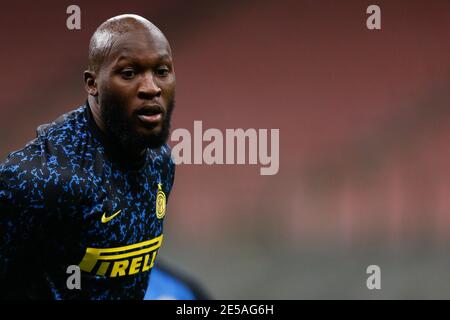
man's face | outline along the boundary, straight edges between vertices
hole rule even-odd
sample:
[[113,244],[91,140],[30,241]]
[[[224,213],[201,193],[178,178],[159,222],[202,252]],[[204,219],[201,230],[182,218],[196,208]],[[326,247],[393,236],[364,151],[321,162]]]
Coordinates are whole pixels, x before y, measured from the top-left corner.
[[175,76],[170,48],[166,40],[160,36],[151,34],[146,30],[138,30],[120,36],[112,47],[110,52],[100,69],[97,78],[97,82],[99,90],[99,103],[103,122],[108,133],[120,143],[124,148],[142,149],[147,147],[158,148],[166,142],[169,134],[171,114],[174,108],[175,88]]

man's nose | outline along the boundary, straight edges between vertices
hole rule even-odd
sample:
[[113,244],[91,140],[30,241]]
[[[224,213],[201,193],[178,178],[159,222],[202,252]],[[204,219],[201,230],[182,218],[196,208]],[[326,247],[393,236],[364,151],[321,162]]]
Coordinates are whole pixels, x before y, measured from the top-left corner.
[[159,97],[161,94],[161,88],[155,83],[154,79],[154,75],[151,73],[146,73],[138,89],[138,97],[142,99],[151,99],[154,97]]

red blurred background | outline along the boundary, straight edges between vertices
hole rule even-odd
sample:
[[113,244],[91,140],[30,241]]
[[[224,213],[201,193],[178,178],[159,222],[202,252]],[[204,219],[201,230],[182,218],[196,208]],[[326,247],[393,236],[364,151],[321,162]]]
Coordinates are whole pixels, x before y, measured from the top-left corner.
[[[219,298],[438,297],[450,289],[442,284],[442,277],[447,277],[450,263],[446,257],[450,232],[450,89],[450,1],[380,1],[382,30],[371,31],[366,28],[366,8],[373,2],[361,1],[302,0],[192,1],[153,1],[44,1],[38,2],[16,1],[0,9],[2,78],[1,85],[0,154],[2,158],[34,137],[36,127],[84,103],[86,96],[83,87],[82,73],[86,67],[89,38],[97,26],[111,16],[126,13],[137,13],[154,22],[168,37],[173,49],[177,79],[177,105],[173,119],[173,128],[193,129],[193,120],[203,120],[203,128],[280,128],[280,170],[276,176],[260,176],[258,166],[179,165],[168,209],[165,250],[168,259],[191,271]],[[374,259],[387,266],[392,286],[385,285],[385,291],[375,296],[365,288],[365,267]],[[81,30],[71,31],[66,28],[66,7],[75,3],[81,7]],[[434,256],[422,257],[428,252],[437,252]]]

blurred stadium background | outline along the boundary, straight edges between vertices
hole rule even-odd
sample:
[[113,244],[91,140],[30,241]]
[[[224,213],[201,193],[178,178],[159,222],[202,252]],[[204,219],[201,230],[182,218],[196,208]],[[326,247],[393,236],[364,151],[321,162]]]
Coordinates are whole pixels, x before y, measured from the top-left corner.
[[[177,105],[172,128],[192,128],[194,120],[203,120],[203,128],[280,128],[280,172],[274,176],[259,176],[259,166],[228,166],[182,165],[177,168],[176,181],[169,203],[165,229],[165,243],[159,256],[200,280],[213,297],[221,299],[408,298],[450,298],[450,290],[450,4],[448,0],[424,1],[296,1],[292,0],[200,1],[155,0],[151,1],[15,1],[1,6],[0,19],[2,75],[1,80],[0,154],[2,158],[34,137],[36,127],[85,102],[86,95],[83,88],[82,73],[86,66],[89,37],[99,24],[110,16],[133,12],[147,17],[160,27],[170,40],[174,54],[177,79]],[[365,25],[367,6],[375,3],[382,9],[382,31],[368,31]],[[82,30],[70,32],[66,27],[66,9],[71,3],[81,6]],[[372,264],[380,265],[382,274],[382,290],[369,291],[366,287],[366,267]]]

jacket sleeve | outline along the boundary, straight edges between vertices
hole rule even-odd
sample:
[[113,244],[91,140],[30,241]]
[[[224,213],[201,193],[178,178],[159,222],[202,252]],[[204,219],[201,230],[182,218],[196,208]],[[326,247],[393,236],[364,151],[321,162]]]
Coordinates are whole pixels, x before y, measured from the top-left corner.
[[[28,270],[32,256],[36,253],[35,247],[36,243],[34,234],[36,222],[36,216],[31,208],[25,200],[27,190],[24,182],[20,183],[20,176],[15,175],[9,170],[5,170],[1,165],[0,170],[0,299],[19,298],[24,295],[23,289],[33,273],[33,270]],[[14,186],[10,185],[13,181]]]

